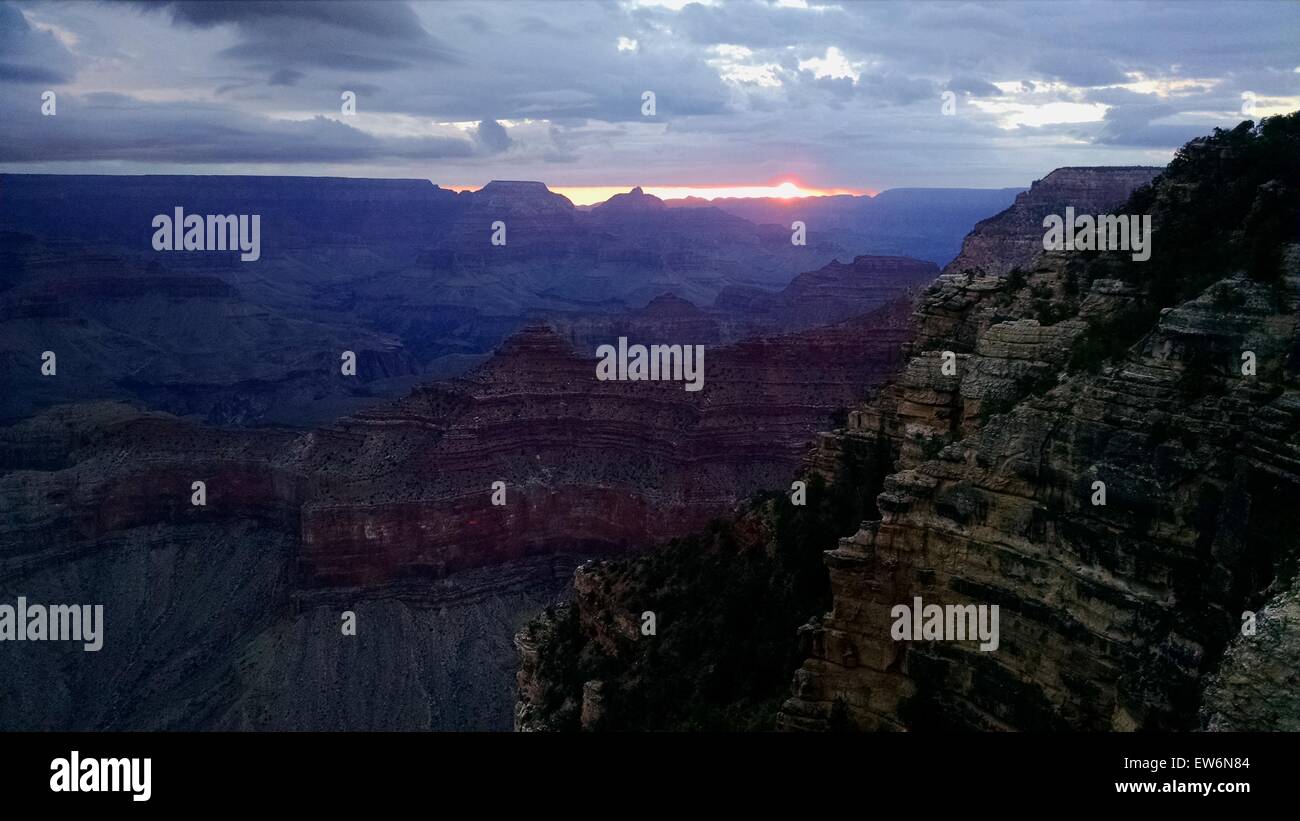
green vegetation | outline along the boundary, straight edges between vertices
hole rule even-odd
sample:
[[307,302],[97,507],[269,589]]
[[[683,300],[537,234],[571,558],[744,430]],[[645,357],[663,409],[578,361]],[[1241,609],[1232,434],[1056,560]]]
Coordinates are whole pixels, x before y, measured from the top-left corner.
[[1091,324],[1086,332],[1075,342],[1071,352],[1069,366],[1072,371],[1098,372],[1104,366],[1121,358],[1135,342],[1151,328],[1159,313],[1159,306],[1143,304],[1130,306]]
[[1006,292],[1013,293],[1020,290],[1026,285],[1026,273],[1018,267],[1013,267],[1009,272],[1006,279]]
[[793,672],[802,661],[797,642],[797,627],[830,608],[830,592],[822,554],[874,513],[874,499],[880,484],[865,475],[845,476],[829,486],[816,476],[808,481],[806,506],[793,506],[785,494],[769,494],[754,501],[744,513],[641,556],[604,563],[599,572],[609,583],[609,597],[615,608],[637,615],[648,609],[657,613],[657,636],[629,642],[613,657],[585,639],[572,608],[557,612],[554,635],[543,643],[541,679],[552,686],[543,698],[549,716],[567,729],[577,729],[583,682],[595,679],[605,681],[605,715],[598,730],[770,730],[781,703],[787,697]]
[[[810,480],[806,507],[794,507],[784,493],[759,497],[741,515],[643,555],[608,563],[600,569],[612,608],[635,616],[648,609],[658,614],[658,633],[653,640],[630,640],[610,655],[587,637],[571,607],[554,613],[551,636],[540,636],[540,680],[548,689],[541,697],[549,718],[562,727],[577,728],[584,681],[604,681],[605,712],[599,730],[742,730],[770,728],[801,658],[796,629],[831,603],[822,553],[877,513],[873,504],[893,461],[887,453],[847,455],[843,474],[830,484]],[[1032,307],[1043,325],[1074,315],[1078,294],[1099,277],[1122,279],[1135,285],[1138,295],[1131,305],[1094,322],[1073,345],[1069,364],[1072,371],[1095,371],[1119,358],[1151,329],[1162,309],[1192,299],[1218,280],[1239,271],[1268,285],[1282,305],[1280,251],[1293,241],[1300,214],[1300,114],[1240,125],[1188,143],[1154,183],[1134,193],[1124,212],[1153,215],[1154,247],[1150,261],[1136,264],[1127,253],[1095,253],[1070,264],[1062,295],[1038,285]],[[1180,390],[1191,396],[1217,390],[1211,359],[1191,351]],[[1014,268],[1007,276],[1008,303],[1027,285],[1026,273]],[[853,730],[842,702],[833,705],[829,723],[834,729]],[[1056,374],[1038,374],[1026,388],[1032,394],[1044,393],[1056,384]],[[1213,295],[1217,307],[1239,307],[1240,293],[1228,288]],[[1011,410],[1015,401],[992,399],[981,406],[986,416]],[[932,459],[946,442],[936,436],[921,447]],[[1155,442],[1168,437],[1168,420],[1153,421]]]
[[[1153,183],[1136,191],[1122,211],[1129,214],[1152,214],[1154,233],[1151,259],[1135,263],[1126,252],[1101,254],[1090,264],[1104,266],[1107,275],[1124,279],[1142,289],[1139,301],[1124,312],[1095,323],[1077,342],[1070,360],[1071,369],[1093,371],[1120,357],[1150,329],[1161,309],[1195,298],[1214,282],[1240,270],[1256,281],[1268,282],[1275,293],[1281,293],[1281,253],[1285,244],[1296,242],[1296,226],[1300,217],[1300,114],[1294,113],[1253,123],[1249,120],[1230,130],[1216,129],[1212,135],[1190,141]],[[1232,307],[1233,296],[1224,296],[1224,308]]]
[[1073,317],[1078,311],[1063,303],[1052,302],[1042,299],[1037,299],[1034,304],[1035,317],[1041,326],[1051,326],[1063,320]]
[[932,460],[937,458],[943,449],[949,443],[949,439],[940,435],[920,435],[917,438],[921,453],[926,460]]
[[1216,309],[1222,311],[1230,311],[1242,307],[1245,303],[1245,296],[1239,291],[1234,288],[1220,284],[1212,294],[1213,305]]

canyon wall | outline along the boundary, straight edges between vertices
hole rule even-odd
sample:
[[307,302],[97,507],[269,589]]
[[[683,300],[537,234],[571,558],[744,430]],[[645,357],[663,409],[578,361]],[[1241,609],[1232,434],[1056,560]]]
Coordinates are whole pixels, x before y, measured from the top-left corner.
[[[799,508],[778,494],[692,544],[701,558],[670,554],[687,569],[667,576],[653,555],[582,567],[573,603],[547,611],[517,637],[522,659],[517,729],[676,729],[773,727],[807,730],[1095,730],[1280,729],[1293,726],[1300,709],[1286,664],[1295,653],[1293,585],[1300,548],[1294,500],[1300,490],[1300,361],[1297,357],[1300,253],[1294,243],[1300,118],[1293,115],[1223,131],[1187,144],[1167,169],[1059,169],[1038,182],[1007,211],[976,226],[959,256],[917,301],[907,361],[893,380],[848,414],[846,426],[821,435],[807,462],[809,484],[827,488]],[[1125,252],[1043,252],[1043,217],[1068,205],[1078,214],[1123,213],[1152,216],[1154,251],[1148,263]],[[979,640],[909,640],[894,633],[897,605],[998,607],[1001,633],[995,650],[981,650]],[[802,566],[802,557],[823,549],[829,609],[817,607],[817,596],[783,597],[779,581],[737,602],[714,579]],[[752,672],[745,690],[725,688],[710,675],[722,663]],[[790,695],[772,707],[780,656],[795,657]],[[790,653],[774,636],[773,621],[800,622]],[[642,612],[662,612],[656,634],[631,629]],[[713,638],[705,626],[721,619],[740,631]],[[758,642],[733,620],[736,607],[744,610]]]
[[[890,404],[854,412],[844,439],[890,437],[899,457],[878,498],[881,519],[867,523],[826,556],[835,609],[802,632],[810,658],[795,676],[795,696],[783,707],[782,727],[824,727],[837,700],[855,725],[867,729],[962,727],[989,729],[1191,729],[1204,675],[1214,667],[1246,610],[1263,604],[1297,522],[1287,500],[1300,491],[1300,396],[1286,370],[1296,332],[1294,301],[1278,307],[1265,286],[1232,277],[1197,299],[1165,313],[1151,333],[1127,357],[1101,374],[1051,378],[1065,370],[1063,337],[1083,329],[1063,323],[1044,330],[1034,320],[995,324],[976,334],[975,348],[959,355],[957,376],[945,378],[937,366],[940,350],[920,350],[890,392]],[[892,608],[919,596],[928,604],[1000,606],[1000,646],[989,654],[970,643],[898,642],[891,638]],[[1049,377],[1036,394],[1026,389],[1012,411],[982,418],[979,405],[1018,389],[1006,374],[1039,365]],[[1119,309],[1124,295],[1113,283],[1099,279],[1085,299],[1081,322]],[[1209,354],[1212,395],[1193,399],[1187,391],[1200,353]],[[1253,351],[1262,365],[1254,378],[1240,374],[1240,352]],[[1243,301],[1230,312],[1213,307],[1221,288]],[[949,281],[922,305],[923,316],[958,285]],[[1030,281],[1054,278],[1053,261],[1043,260]],[[1093,504],[1097,480],[1105,483],[1106,504]]]
[[[595,362],[545,325],[516,333],[485,364],[459,379],[433,383],[321,429],[217,427],[117,402],[63,404],[0,429],[0,599],[105,604],[107,637],[98,654],[53,643],[3,643],[0,660],[14,685],[0,695],[0,725],[13,729],[505,729],[510,726],[515,658],[511,638],[528,617],[565,594],[577,562],[586,556],[633,552],[722,516],[760,487],[789,482],[812,434],[896,366],[906,334],[907,301],[896,299],[876,311],[828,326],[704,348],[704,392],[685,392],[682,382],[601,382]],[[343,612],[357,614],[357,639],[339,639]],[[206,505],[190,504],[195,480],[206,484]],[[505,506],[490,504],[495,481],[506,482]],[[903,294],[906,277],[890,281]]]

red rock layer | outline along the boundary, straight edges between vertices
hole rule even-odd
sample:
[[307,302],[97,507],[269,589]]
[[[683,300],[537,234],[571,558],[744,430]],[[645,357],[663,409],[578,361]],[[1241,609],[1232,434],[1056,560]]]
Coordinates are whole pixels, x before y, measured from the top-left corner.
[[[705,389],[688,393],[681,382],[621,382],[596,380],[594,359],[580,357],[548,327],[529,328],[512,338],[488,364],[465,379],[426,388],[385,409],[354,418],[344,428],[348,438],[314,443],[302,452],[306,472],[317,479],[303,511],[301,568],[310,584],[367,584],[410,576],[432,576],[543,552],[632,550],[697,528],[754,492],[788,483],[817,427],[895,366],[903,341],[904,303],[869,318],[821,329],[704,350]],[[506,505],[492,505],[492,485],[506,482]]]
[[[633,550],[694,529],[760,490],[790,482],[815,430],[825,427],[836,409],[857,403],[867,387],[895,368],[905,341],[906,304],[901,302],[861,319],[799,333],[704,348],[704,390],[689,393],[682,382],[604,382],[596,379],[596,359],[580,356],[550,328],[533,327],[508,340],[491,360],[463,379],[421,387],[402,400],[310,434],[268,429],[221,429],[110,403],[64,406],[0,431],[0,497],[8,501],[0,517],[0,568],[19,569],[57,556],[95,550],[132,528],[242,519],[283,534],[298,543],[299,582],[308,587],[371,585],[433,577],[535,555]],[[191,505],[191,483],[202,480],[207,485],[207,505]],[[506,482],[506,505],[491,504],[496,481]]]

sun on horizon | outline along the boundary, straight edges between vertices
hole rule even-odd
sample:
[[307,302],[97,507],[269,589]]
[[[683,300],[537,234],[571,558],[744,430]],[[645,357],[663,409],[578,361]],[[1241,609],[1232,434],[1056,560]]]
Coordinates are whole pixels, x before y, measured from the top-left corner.
[[[693,198],[709,200],[728,198],[763,198],[794,199],[841,195],[874,196],[877,191],[836,188],[825,189],[808,186],[791,179],[783,179],[778,182],[760,185],[748,184],[716,185],[674,185],[632,184],[617,186],[584,186],[548,185],[549,190],[566,197],[576,205],[583,206],[599,204],[618,194],[626,193],[636,187],[640,187],[643,192],[666,200]],[[443,186],[458,191],[471,191],[481,189],[481,185]]]

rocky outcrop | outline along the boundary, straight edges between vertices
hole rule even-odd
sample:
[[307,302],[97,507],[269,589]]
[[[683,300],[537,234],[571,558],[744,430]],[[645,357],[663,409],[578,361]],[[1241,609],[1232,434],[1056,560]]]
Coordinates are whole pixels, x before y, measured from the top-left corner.
[[[1297,284],[1293,254],[1276,285],[1230,275],[1187,302],[1162,310],[1149,331],[1111,366],[1080,368],[1079,355],[1143,327],[1146,282],[1106,279],[1106,259],[1077,264],[1060,254],[1041,254],[1028,266],[1011,211],[981,226],[918,306],[911,361],[878,399],[849,414],[849,428],[824,436],[812,467],[828,473],[845,451],[874,448],[887,453],[894,466],[876,502],[880,513],[826,555],[835,607],[800,630],[808,659],[797,673],[779,723],[790,729],[824,729],[837,720],[861,729],[1192,729],[1203,689],[1240,624],[1241,615],[1287,585],[1297,547],[1295,515],[1283,500],[1300,493],[1300,394],[1295,376]],[[893,632],[897,607],[918,597],[926,603],[1001,608],[1000,643],[992,653],[969,641],[899,641]],[[1278,724],[1277,713],[1244,711],[1220,686],[1210,704],[1209,726]],[[1260,673],[1259,645],[1240,638],[1219,682]],[[1051,190],[1056,172],[1016,203],[1074,201],[1075,194]],[[1119,170],[1115,183],[1130,186],[1147,172]],[[1069,188],[1100,177],[1068,170]],[[1259,369],[1242,372],[1247,351]]]
[[1219,669],[1208,682],[1201,708],[1202,728],[1211,731],[1245,732],[1300,731],[1300,589],[1292,588],[1291,592],[1278,594],[1259,611],[1243,614],[1242,633],[1229,644]]
[[1051,213],[1063,217],[1066,206],[1073,207],[1076,214],[1110,214],[1123,205],[1135,189],[1150,182],[1162,169],[1158,167],[1068,167],[1057,169],[1031,185],[1030,189],[1017,195],[1014,204],[1004,211],[979,223],[963,242],[961,251],[946,269],[958,274],[967,271],[993,276],[1004,275],[1016,267],[1027,267],[1042,251],[1043,217]]
[[642,188],[638,186],[625,193],[616,194],[606,201],[592,208],[591,213],[603,216],[608,216],[616,214],[637,214],[641,215],[657,213],[665,210],[666,206],[660,198],[645,194]]
[[[690,546],[700,552],[606,562],[583,571],[585,594],[520,635],[534,660],[521,670],[517,728],[590,729],[763,726],[769,714],[785,729],[1169,730],[1291,727],[1297,711],[1284,668],[1296,642],[1288,615],[1300,546],[1294,500],[1300,492],[1300,365],[1297,359],[1300,251],[1293,243],[1300,191],[1294,183],[1300,119],[1293,115],[1240,126],[1190,143],[1151,186],[1121,195],[1152,176],[1146,169],[1063,170],[1045,178],[999,221],[979,225],[959,257],[917,301],[907,361],[895,379],[849,413],[846,426],[822,435],[808,461],[810,483],[828,490],[808,511],[781,497],[713,530]],[[751,612],[752,629],[711,641],[699,625],[726,622],[743,603],[716,598],[721,579],[751,579],[753,556],[786,557],[824,544],[832,608],[815,610],[812,598],[777,600],[789,581],[768,585],[769,607],[802,619],[791,697],[765,713],[773,656],[786,652]],[[1152,215],[1156,250],[1148,263],[1126,255],[1042,253],[1040,211],[1071,203],[1082,213],[1104,207]],[[898,627],[916,601],[968,614],[1000,612],[992,642],[942,631],[910,637]],[[689,627],[630,642],[618,640],[627,613],[689,601]],[[727,689],[713,675],[724,662],[751,670],[744,693]],[[589,681],[600,681],[597,726],[583,720]],[[1247,612],[1259,612],[1261,630],[1241,634]],[[661,565],[672,559],[690,569],[668,575]]]
[[[119,403],[66,404],[0,430],[0,597],[105,603],[112,638],[102,656],[12,643],[0,647],[14,689],[0,696],[0,724],[11,728],[144,729],[509,728],[514,654],[510,639],[526,619],[565,591],[578,557],[638,550],[724,514],[759,487],[788,482],[812,432],[861,396],[862,382],[893,370],[905,337],[906,304],[901,302],[853,322],[705,349],[703,391],[686,392],[681,382],[601,382],[594,363],[544,325],[514,335],[487,363],[463,378],[421,387],[407,396],[316,431],[212,427]],[[361,624],[356,643],[340,637],[340,615],[349,610]],[[191,504],[195,481],[205,482],[206,505]],[[495,481],[505,481],[505,505],[491,504]]]
[[[1284,553],[1261,534],[1291,525],[1280,500],[1300,490],[1300,396],[1285,378],[1289,344],[1295,337],[1294,310],[1277,311],[1261,288],[1231,280],[1250,306],[1228,320],[1208,310],[1211,296],[1167,313],[1145,343],[1112,371],[1097,377],[1075,377],[981,426],[961,411],[964,372],[978,380],[987,352],[966,358],[951,385],[900,380],[899,407],[918,393],[948,398],[919,415],[890,421],[904,432],[897,463],[878,501],[882,515],[827,555],[835,610],[804,632],[810,657],[795,678],[795,696],[782,709],[785,727],[822,727],[839,699],[856,725],[868,729],[950,726],[996,729],[1187,729],[1194,714],[1202,674],[1213,668],[1241,613],[1273,580],[1259,575]],[[970,643],[902,643],[891,638],[892,608],[917,596],[937,604],[1001,606],[1001,639],[996,653],[984,653]],[[1222,394],[1190,403],[1183,390],[1197,349],[1215,351],[1212,375]],[[1249,349],[1271,364],[1252,379],[1240,376],[1238,354]],[[1094,504],[1098,480],[1106,485],[1106,504]],[[932,424],[939,407],[952,411],[944,425]],[[1256,430],[1255,419],[1269,419],[1269,431]]]
[[[492,181],[477,191],[452,192],[425,181],[294,177],[21,175],[0,174],[0,422],[13,422],[64,401],[124,400],[221,425],[321,427],[376,403],[403,396],[416,384],[465,374],[518,329],[534,322],[608,327],[665,294],[707,307],[727,288],[768,295],[789,285],[795,275],[874,247],[848,229],[854,218],[833,224],[811,223],[806,245],[794,246],[788,225],[757,225],[718,208],[670,209],[652,195],[630,192],[585,212],[536,181]],[[158,252],[151,247],[152,219],[179,206],[189,214],[260,215],[260,257],[243,263],[235,252]],[[962,221],[930,221],[917,245],[931,257],[947,257],[973,219],[995,212],[1005,201],[979,196],[959,209]],[[759,321],[712,311],[720,330],[712,344],[809,327],[785,322],[780,307]],[[68,379],[41,378],[39,356],[54,350]],[[353,350],[360,359],[356,379],[339,377],[339,356]],[[936,194],[937,209],[965,196],[959,191]],[[504,244],[493,244],[496,223],[504,224]],[[857,315],[845,304],[833,319]]]
[[[682,382],[597,381],[595,360],[578,354],[551,329],[539,326],[517,334],[486,365],[459,381],[419,390],[400,403],[349,419],[337,436],[306,442],[300,452],[317,489],[303,509],[302,570],[318,584],[369,584],[408,576],[439,577],[450,572],[558,550],[599,553],[632,551],[700,527],[759,490],[784,483],[797,467],[813,432],[838,409],[860,398],[863,381],[891,370],[903,342],[904,302],[853,321],[779,337],[763,337],[705,350],[705,389],[686,392]],[[494,482],[505,482],[506,505],[492,504]]]

